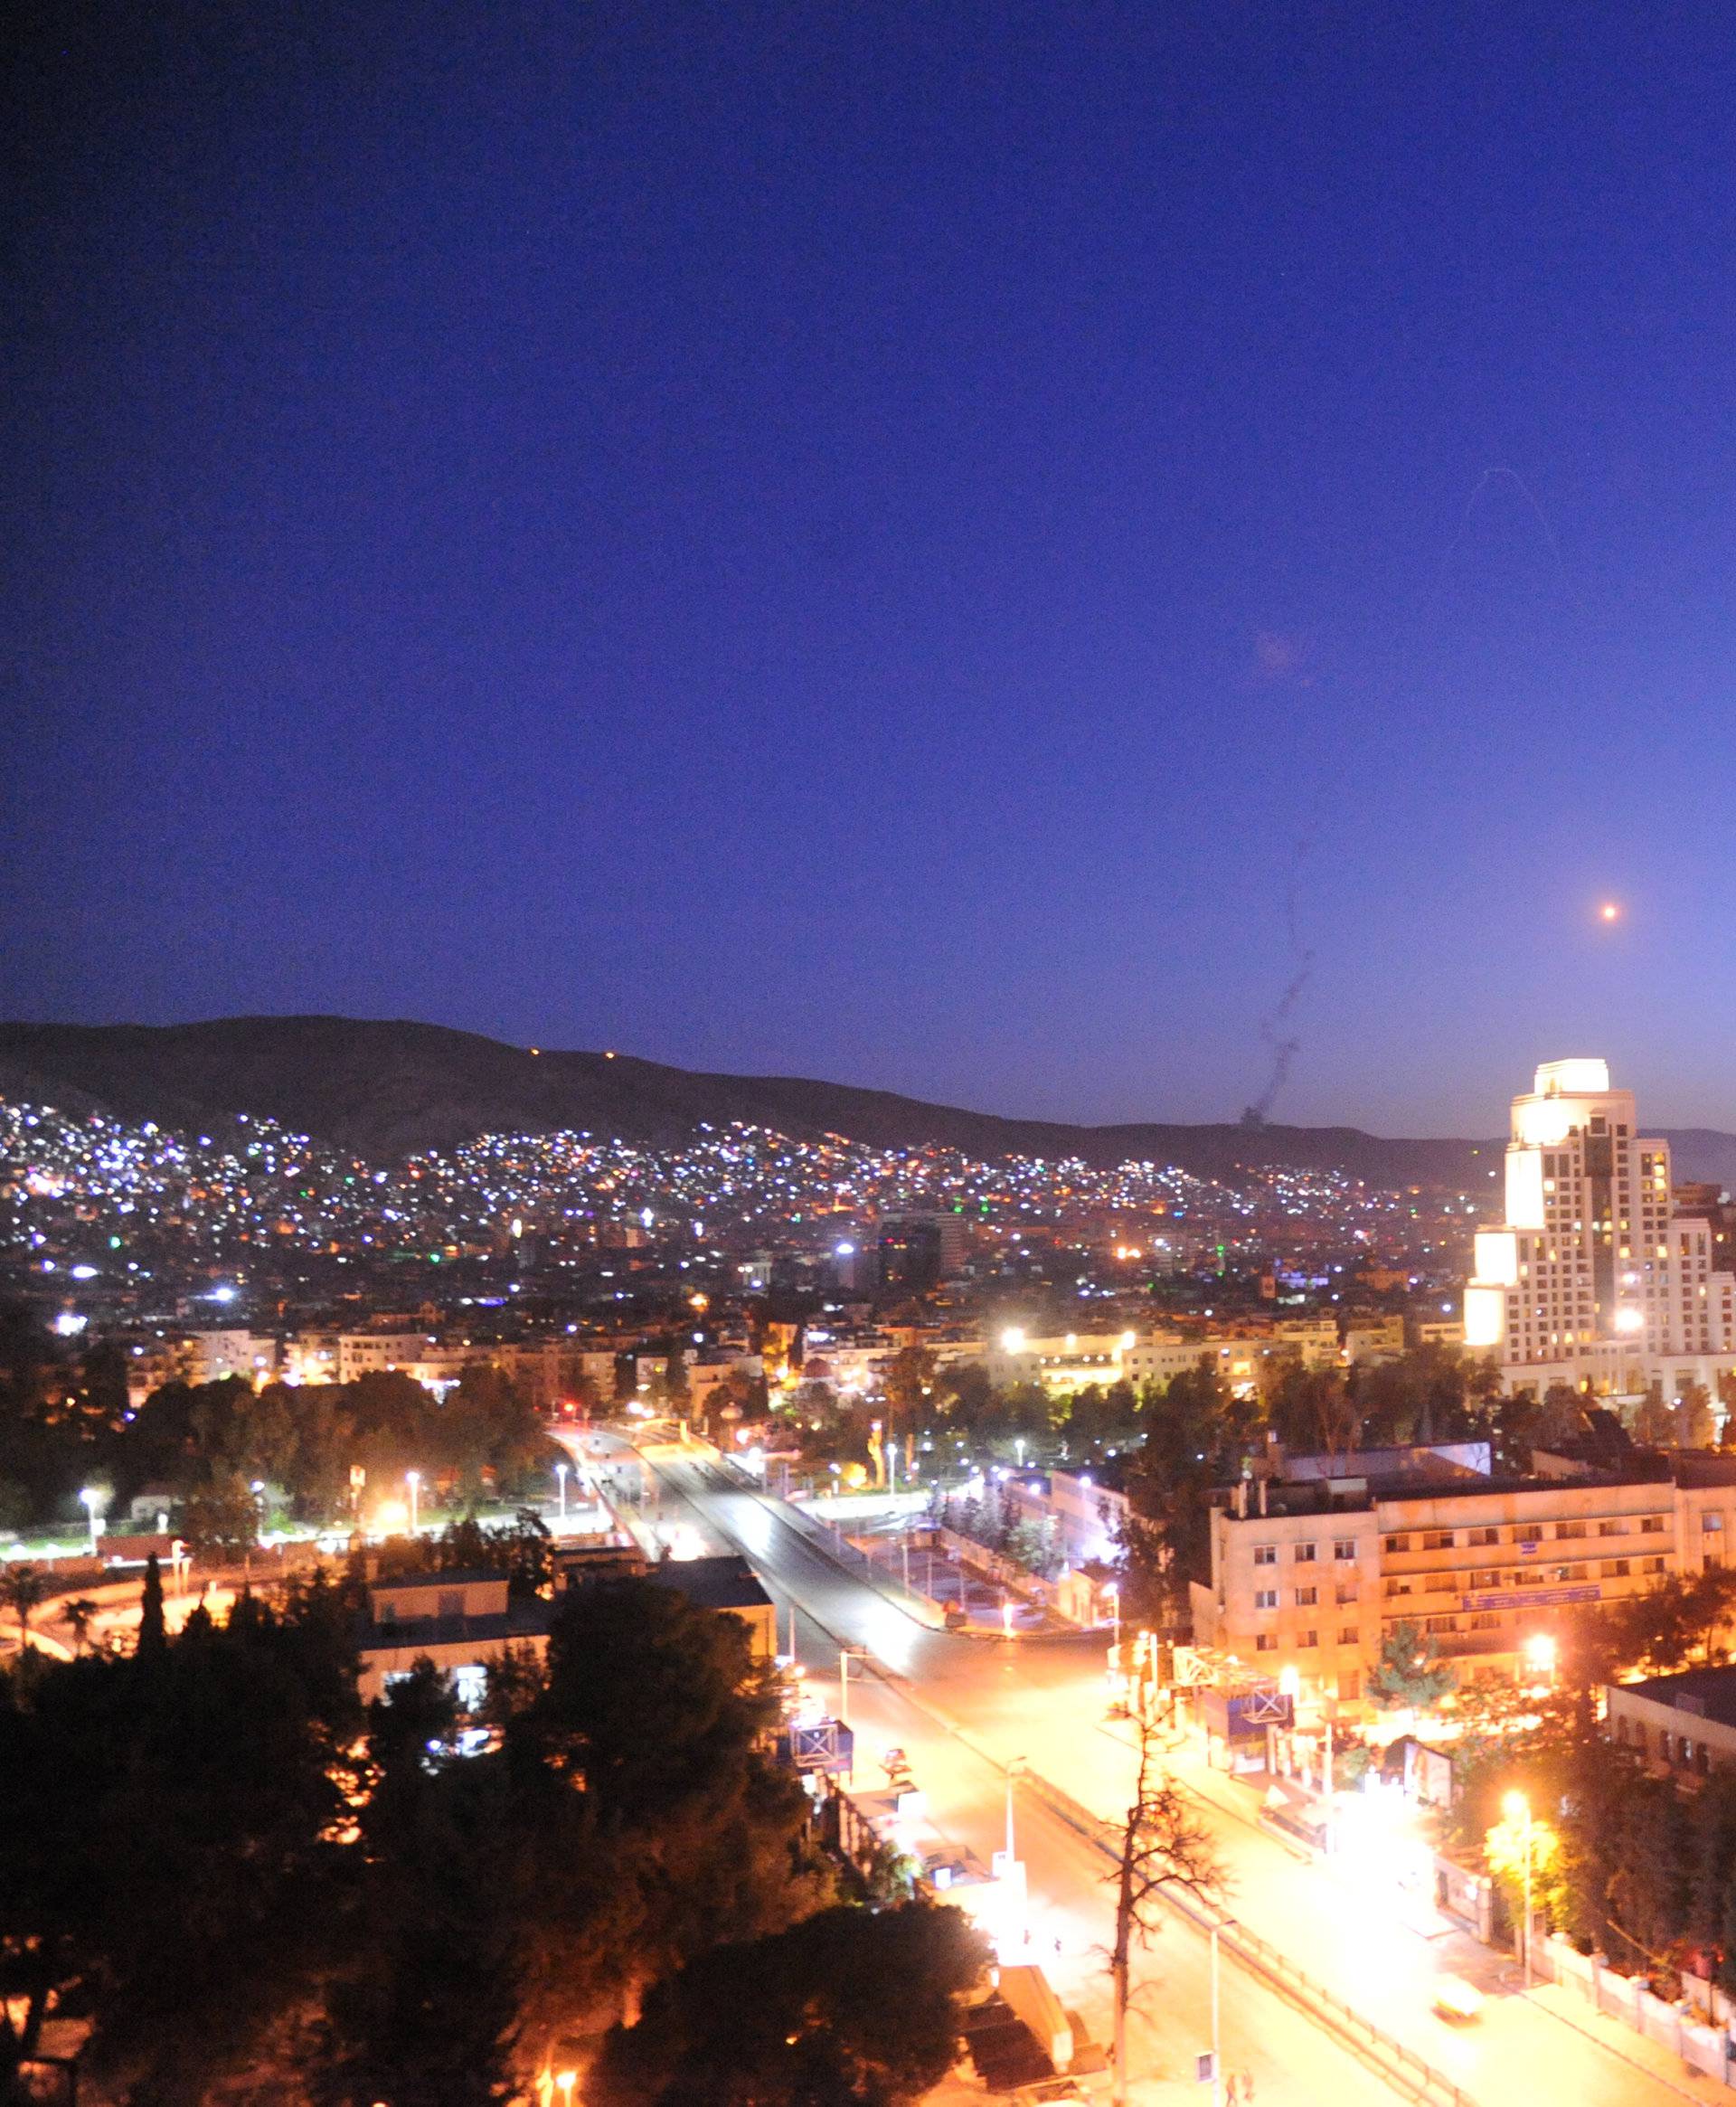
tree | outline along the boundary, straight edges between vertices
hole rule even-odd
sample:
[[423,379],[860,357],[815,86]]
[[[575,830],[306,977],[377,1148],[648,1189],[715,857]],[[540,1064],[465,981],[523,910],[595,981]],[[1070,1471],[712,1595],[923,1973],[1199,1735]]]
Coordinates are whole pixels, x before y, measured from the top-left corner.
[[85,1649],[90,1628],[98,1613],[99,1605],[90,1598],[79,1597],[64,1603],[62,1615],[72,1634],[75,1652],[81,1655]]
[[1410,1708],[1425,1712],[1454,1689],[1458,1676],[1450,1665],[1439,1662],[1437,1642],[1412,1620],[1397,1623],[1383,1640],[1380,1662],[1367,1678],[1367,1695],[1381,1709]]
[[1710,1448],[1714,1441],[1715,1422],[1710,1393],[1703,1383],[1690,1382],[1674,1410],[1674,1438],[1676,1445],[1685,1448]]
[[140,1620],[136,1647],[136,1657],[143,1663],[160,1661],[166,1643],[166,1625],[160,1565],[156,1554],[148,1555],[141,1593]]
[[247,1481],[232,1472],[209,1482],[186,1501],[182,1525],[187,1542],[194,1551],[214,1554],[219,1560],[229,1560],[250,1552],[258,1544],[259,1502]]
[[900,1438],[913,1428],[926,1422],[930,1413],[936,1376],[936,1363],[931,1350],[914,1344],[899,1349],[886,1365],[882,1380],[890,1439]]
[[961,1999],[981,1979],[991,1956],[987,1943],[957,1908],[911,1903],[877,1912],[845,1906],[826,1910],[772,1937],[716,1948],[651,1989],[637,2025],[613,2030],[587,2083],[587,2097],[602,2107],[669,2107],[703,2101],[707,2107],[894,2107],[917,2099],[944,2079],[958,2055]]
[[156,2107],[198,2107],[291,2011],[306,2005],[343,1913],[334,1910],[346,1748],[355,1734],[353,1688],[347,1712],[327,1712],[329,1627],[248,1602],[222,1629],[195,1618],[151,1668],[135,1658],[92,1655],[0,1680],[0,1775],[5,1778],[6,1819],[0,1823],[0,1998],[24,2014],[13,2041],[21,2050],[58,1998],[76,1995],[91,2019],[90,2067],[103,2091]]
[[1352,1389],[1343,1371],[1328,1368],[1308,1368],[1294,1363],[1280,1376],[1272,1399],[1271,1416],[1273,1428],[1286,1449],[1323,1452],[1334,1457],[1354,1448],[1360,1439],[1363,1421],[1360,1392]]
[[1674,1412],[1665,1403],[1661,1384],[1654,1381],[1634,1412],[1631,1430],[1636,1441],[1644,1446],[1655,1447],[1669,1445],[1675,1438],[1676,1422]]
[[10,1563],[0,1569],[0,1599],[18,1620],[20,1649],[29,1649],[31,1643],[30,1617],[47,1593],[47,1582],[40,1568],[31,1563]]
[[1486,1831],[1484,1858],[1501,1892],[1510,1922],[1521,1930],[1521,1938],[1530,1935],[1524,1928],[1524,1905],[1527,1885],[1533,1914],[1543,1916],[1552,1928],[1564,1914],[1566,1886],[1561,1834],[1552,1825],[1533,1814],[1517,1818],[1504,1809],[1502,1819]]
[[1134,1797],[1122,1827],[1118,1870],[1115,1937],[1110,1967],[1114,2002],[1114,2085],[1118,2103],[1127,2100],[1126,2019],[1131,1996],[1131,1961],[1134,1944],[1144,1947],[1159,1927],[1157,1911],[1161,1897],[1176,1890],[1216,1911],[1229,1885],[1212,1832],[1171,1776],[1159,1768],[1156,1727],[1143,1716],[1138,1723],[1138,1757]]

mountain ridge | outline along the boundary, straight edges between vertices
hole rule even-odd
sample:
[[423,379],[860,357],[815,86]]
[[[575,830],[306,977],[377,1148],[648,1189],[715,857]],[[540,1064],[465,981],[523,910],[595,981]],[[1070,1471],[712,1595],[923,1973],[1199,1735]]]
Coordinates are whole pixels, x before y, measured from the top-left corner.
[[[643,1142],[672,1142],[703,1124],[742,1120],[811,1139],[831,1132],[873,1147],[945,1145],[975,1156],[1076,1157],[1103,1167],[1128,1158],[1169,1162],[1210,1177],[1260,1165],[1338,1170],[1382,1186],[1423,1184],[1481,1192],[1499,1167],[1500,1141],[1379,1137],[1350,1126],[1313,1128],[1235,1123],[1120,1122],[1097,1126],[1006,1117],[857,1086],[793,1076],[743,1076],[685,1070],[621,1053],[529,1048],[425,1022],[315,1016],[226,1018],[169,1025],[0,1023],[0,1095],[186,1129],[241,1113],[266,1117],[366,1157],[455,1146],[485,1131],[584,1130]],[[1681,1129],[1677,1176],[1736,1183],[1736,1136],[1708,1129]]]

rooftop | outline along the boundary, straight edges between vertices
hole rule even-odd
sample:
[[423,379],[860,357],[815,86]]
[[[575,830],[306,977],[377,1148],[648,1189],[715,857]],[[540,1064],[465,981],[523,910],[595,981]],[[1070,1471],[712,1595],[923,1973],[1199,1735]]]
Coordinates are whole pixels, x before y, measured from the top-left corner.
[[681,1592],[698,1606],[716,1610],[747,1609],[770,1606],[770,1599],[745,1558],[738,1554],[722,1554],[684,1561],[670,1561],[660,1564],[647,1576]]
[[1694,1669],[1650,1678],[1637,1684],[1615,1687],[1627,1694],[1641,1696],[1722,1725],[1736,1727],[1736,1665]]

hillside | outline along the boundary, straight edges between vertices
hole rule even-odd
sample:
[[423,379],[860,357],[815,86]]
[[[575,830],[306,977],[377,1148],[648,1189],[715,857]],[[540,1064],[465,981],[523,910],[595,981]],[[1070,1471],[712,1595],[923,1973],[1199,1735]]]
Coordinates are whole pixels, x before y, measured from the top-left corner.
[[[690,1072],[623,1054],[528,1049],[434,1025],[316,1016],[239,1018],[167,1027],[0,1024],[0,1095],[191,1128],[246,1110],[373,1157],[455,1144],[483,1131],[577,1129],[646,1141],[675,1139],[703,1121],[747,1120],[808,1138],[833,1131],[877,1147],[939,1143],[977,1155],[1077,1156],[1099,1166],[1134,1157],[1176,1163],[1203,1175],[1222,1176],[1251,1163],[1337,1168],[1380,1185],[1422,1183],[1486,1190],[1498,1145],[1452,1139],[1388,1139],[1344,1127],[1137,1124],[1090,1127],[1008,1119],[860,1088],[799,1078],[730,1076]],[[1736,1180],[1736,1136],[1696,1129],[1683,1136],[1679,1176]]]

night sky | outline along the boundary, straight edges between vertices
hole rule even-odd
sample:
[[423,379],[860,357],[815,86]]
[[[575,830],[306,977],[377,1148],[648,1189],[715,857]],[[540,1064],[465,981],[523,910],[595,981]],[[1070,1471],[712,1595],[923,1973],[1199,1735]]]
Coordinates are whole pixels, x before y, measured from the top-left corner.
[[91,1022],[308,1010],[418,1016],[546,1044],[614,1046],[693,1066],[818,1074],[1006,1111],[1080,1118],[1234,1118],[1272,1079],[1275,1041],[1299,1042],[1274,1118],[1491,1133],[1539,1058],[1605,1052],[1656,1122],[1736,1124],[1731,566],[1736,546],[1736,30],[1724,5],[864,5],[73,6],[27,16],[3,113],[23,156],[10,195],[1,488],[9,688],[0,1012]]

